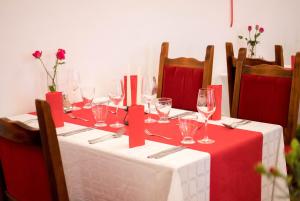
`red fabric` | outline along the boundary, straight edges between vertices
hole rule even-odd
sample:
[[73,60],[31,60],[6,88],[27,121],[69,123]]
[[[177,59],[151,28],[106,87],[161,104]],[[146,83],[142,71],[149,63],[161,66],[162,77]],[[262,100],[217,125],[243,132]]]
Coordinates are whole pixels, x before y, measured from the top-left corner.
[[[217,141],[213,144],[209,145],[198,144],[190,145],[188,147],[195,150],[209,152],[211,156],[210,194],[210,201],[260,201],[261,197],[261,176],[254,171],[254,165],[262,161],[262,137],[261,133],[251,131],[236,129],[228,129],[221,126],[209,125],[207,130],[208,132],[208,136]],[[171,120],[171,124],[160,124],[156,123],[150,124],[145,124],[145,128],[157,133],[174,138],[171,140],[166,140],[156,137],[145,135],[145,139],[174,145],[178,145],[182,138],[177,124],[177,120]],[[90,119],[90,122],[86,122],[76,119],[72,119],[65,115],[65,121],[86,126],[91,126],[95,123],[90,110],[82,110],[78,111],[74,111],[79,116]],[[115,115],[110,113],[108,117],[107,124],[115,122]],[[203,128],[201,128],[195,136],[195,139],[199,139],[203,137]],[[123,119],[125,115],[125,111],[120,109],[119,118]],[[112,131],[118,130],[108,126],[102,130]],[[156,119],[158,119],[157,115],[151,115]],[[145,114],[143,121],[146,117]]]
[[46,99],[50,106],[51,112],[53,118],[54,124],[55,122],[55,127],[60,127],[64,126],[64,122],[63,115],[64,114],[63,109],[63,101],[62,92],[48,92],[46,95]]
[[210,88],[214,89],[215,100],[216,104],[216,109],[212,116],[211,117],[212,120],[221,120],[222,103],[222,85],[209,85],[208,88]]
[[1,161],[5,178],[7,189],[10,194],[18,200],[23,201],[48,201],[52,200],[51,197],[49,180],[47,172],[45,163],[43,158],[42,151],[39,147],[28,146],[24,145],[16,144],[7,140],[0,138],[0,145]]
[[291,82],[290,78],[275,77],[271,77],[245,74],[241,76],[240,98],[238,112],[238,117],[243,119],[247,119],[256,121],[277,124],[286,127],[287,123],[289,102],[290,98]]
[[182,109],[188,110],[197,111],[196,105],[197,101],[198,91],[202,86],[203,74],[203,69],[199,68],[188,68],[172,66],[165,66],[163,76],[162,93],[162,97],[172,98],[172,107]]
[[128,117],[129,123],[128,129],[129,139],[129,147],[131,148],[144,145],[145,143],[145,135],[143,134],[144,132],[144,106],[142,105],[134,105],[130,107],[129,108],[129,119]]

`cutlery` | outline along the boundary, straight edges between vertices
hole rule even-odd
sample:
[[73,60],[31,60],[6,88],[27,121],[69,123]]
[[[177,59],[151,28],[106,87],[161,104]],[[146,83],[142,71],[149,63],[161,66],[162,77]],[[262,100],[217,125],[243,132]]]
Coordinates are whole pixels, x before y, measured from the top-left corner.
[[72,113],[69,113],[68,116],[73,119],[79,119],[84,121],[87,122],[90,120],[86,119],[76,116]]
[[232,124],[223,123],[221,124],[228,128],[233,129],[238,127],[239,126],[247,124],[251,122],[250,120],[241,120],[241,121],[230,123]]
[[70,136],[76,134],[77,134],[91,130],[95,129],[94,128],[88,127],[84,128],[79,129],[66,132],[57,134],[57,136]]
[[187,147],[181,146],[175,146],[177,147],[173,147],[159,152],[148,156],[146,157],[149,158],[159,159],[166,156],[177,152],[182,150],[186,148]]
[[122,136],[125,132],[125,128],[120,128],[120,129],[115,132],[117,133],[109,134],[105,135],[94,139],[88,140],[89,144],[96,144],[96,143],[105,141],[109,139],[118,138]]
[[159,137],[167,140],[171,140],[172,138],[164,136],[157,134],[155,134],[151,132],[147,129],[144,130],[144,131],[146,135],[151,136]]
[[191,111],[186,111],[188,112],[179,113],[181,114],[174,115],[168,118],[169,119],[175,119],[182,116],[192,114],[195,112]]

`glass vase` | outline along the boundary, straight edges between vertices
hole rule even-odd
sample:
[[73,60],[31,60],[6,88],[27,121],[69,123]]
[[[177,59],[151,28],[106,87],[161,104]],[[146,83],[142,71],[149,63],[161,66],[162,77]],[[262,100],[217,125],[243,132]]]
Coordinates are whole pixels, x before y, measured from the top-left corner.
[[248,58],[256,58],[256,45],[252,46],[253,45],[248,45],[248,51],[247,49],[248,54]]

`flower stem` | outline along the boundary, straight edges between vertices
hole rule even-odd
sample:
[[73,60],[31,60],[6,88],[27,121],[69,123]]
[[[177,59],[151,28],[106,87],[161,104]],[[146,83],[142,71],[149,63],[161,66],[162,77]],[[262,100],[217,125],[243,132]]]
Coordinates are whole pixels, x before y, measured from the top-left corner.
[[48,76],[52,79],[53,79],[53,78],[47,69],[44,63],[41,58],[38,58],[40,61],[42,65]]

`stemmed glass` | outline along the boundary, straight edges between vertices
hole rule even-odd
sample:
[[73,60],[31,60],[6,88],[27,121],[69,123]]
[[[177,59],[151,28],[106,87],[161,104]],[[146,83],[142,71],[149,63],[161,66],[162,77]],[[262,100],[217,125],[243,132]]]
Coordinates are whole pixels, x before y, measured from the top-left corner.
[[116,117],[117,119],[115,123],[111,124],[110,123],[110,127],[115,128],[120,128],[124,126],[124,124],[119,122],[118,117],[118,111],[119,105],[122,101],[124,98],[125,93],[123,80],[121,79],[114,83],[113,83],[114,85],[109,93],[109,98],[112,103],[116,106]]
[[205,119],[204,132],[204,138],[197,141],[200,143],[203,144],[211,144],[215,142],[213,139],[208,138],[207,131],[207,125],[209,117],[215,112],[216,108],[214,92],[214,91],[215,90],[207,88],[209,89],[199,89],[197,103],[197,109],[199,113],[203,115]]
[[69,91],[70,95],[69,100],[72,105],[72,109],[73,111],[81,109],[82,108],[73,105],[73,104],[76,100],[76,96],[77,96],[79,90],[80,80],[80,76],[79,72],[75,70],[71,70],[69,73],[68,80]]
[[80,89],[83,102],[84,105],[83,106],[84,109],[90,109],[92,106],[92,102],[94,98],[95,94],[95,87],[88,85],[84,85],[83,87],[82,85]]
[[153,75],[153,77],[143,77],[142,82],[142,92],[141,90],[142,96],[148,107],[148,117],[145,121],[145,123],[153,123],[157,121],[151,117],[151,104],[154,99],[157,95],[157,88],[156,79]]

